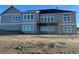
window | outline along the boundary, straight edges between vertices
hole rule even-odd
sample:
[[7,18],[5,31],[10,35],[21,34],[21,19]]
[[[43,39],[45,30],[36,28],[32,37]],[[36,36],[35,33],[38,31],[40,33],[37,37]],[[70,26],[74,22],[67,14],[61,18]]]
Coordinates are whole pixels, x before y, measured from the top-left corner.
[[71,17],[67,14],[65,14],[64,17],[64,22],[70,22],[71,21]]
[[50,22],[50,17],[47,17],[47,22]]
[[34,25],[23,25],[22,28],[23,31],[34,31],[35,27]]
[[23,16],[23,20],[27,21],[31,21],[34,20],[34,14],[24,14]]
[[54,20],[54,16],[42,16],[40,19],[41,22],[53,22]]
[[44,22],[47,22],[47,17],[44,17]]
[[43,17],[41,17],[40,20],[41,23],[43,21]]
[[24,19],[26,19],[26,15],[24,15]]
[[48,31],[48,27],[46,26],[41,26],[40,29],[42,31]]
[[45,22],[45,17],[42,17],[42,22]]
[[30,15],[31,19],[34,19],[34,15],[32,14]]
[[20,20],[20,16],[18,16],[14,15],[13,17],[12,15],[12,22],[19,22]]
[[30,15],[28,13],[26,16],[28,20],[30,19]]
[[55,27],[53,26],[42,26],[40,27],[41,31],[50,31],[54,32],[55,31]]
[[63,32],[66,33],[72,33],[72,26],[64,26],[63,28]]
[[49,31],[53,31],[54,33],[55,29],[55,26],[50,26],[49,29]]
[[50,16],[50,21],[53,22],[54,21],[54,17],[52,16]]

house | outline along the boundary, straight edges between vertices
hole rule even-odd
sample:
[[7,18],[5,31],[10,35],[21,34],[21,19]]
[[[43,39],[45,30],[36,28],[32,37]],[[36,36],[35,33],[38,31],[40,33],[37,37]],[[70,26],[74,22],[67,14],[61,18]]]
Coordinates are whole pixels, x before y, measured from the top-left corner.
[[76,12],[74,11],[64,10],[56,9],[52,9],[38,10],[27,10],[26,12],[22,12],[14,7],[15,6],[12,6],[10,7],[1,14],[0,26],[0,30],[9,31],[20,31],[25,33],[36,34],[77,34],[76,23]]

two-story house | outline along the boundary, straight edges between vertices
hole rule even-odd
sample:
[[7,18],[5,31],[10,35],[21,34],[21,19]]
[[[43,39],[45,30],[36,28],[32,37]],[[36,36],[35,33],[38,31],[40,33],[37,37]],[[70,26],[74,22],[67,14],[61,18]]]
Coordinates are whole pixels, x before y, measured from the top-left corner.
[[38,10],[29,10],[25,12],[22,12],[15,8],[15,7],[12,6],[10,7],[1,14],[0,26],[0,30],[9,31],[20,31],[25,33],[36,34],[77,34],[76,25],[76,12],[74,11],[64,10],[56,9],[52,9]]

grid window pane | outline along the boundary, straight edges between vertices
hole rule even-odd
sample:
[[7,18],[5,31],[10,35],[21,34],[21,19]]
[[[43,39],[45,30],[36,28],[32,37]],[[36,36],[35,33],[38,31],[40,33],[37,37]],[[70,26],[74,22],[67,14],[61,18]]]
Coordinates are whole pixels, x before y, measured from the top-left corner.
[[19,22],[20,20],[20,16],[12,16],[12,22]]
[[64,22],[70,22],[71,20],[70,21],[70,16],[68,15],[64,15]]
[[34,25],[23,25],[23,28],[21,28],[25,31],[34,31],[35,27]]
[[41,18],[40,16],[40,21],[43,22],[50,22],[54,21],[54,17],[52,16],[42,16]]
[[64,26],[63,28],[63,32],[66,33],[72,33],[72,27],[70,26]]

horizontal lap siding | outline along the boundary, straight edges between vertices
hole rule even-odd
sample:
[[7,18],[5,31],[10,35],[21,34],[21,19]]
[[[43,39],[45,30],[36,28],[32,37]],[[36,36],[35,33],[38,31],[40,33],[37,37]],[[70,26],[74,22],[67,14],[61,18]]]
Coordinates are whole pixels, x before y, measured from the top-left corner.
[[[22,21],[17,22],[12,22],[12,14],[8,14],[10,15],[4,14],[6,15],[2,15],[1,18],[0,30],[4,30],[8,31],[6,30],[11,31],[18,31],[16,30],[21,31],[21,24],[18,24]],[[18,14],[20,17],[21,15],[21,21],[22,19],[22,18],[21,14]],[[16,14],[16,15],[17,15],[17,14]]]
[[18,31],[16,30],[21,31],[21,25],[19,24],[13,25],[9,24],[11,25],[0,25],[0,30],[12,31]]
[[[66,25],[67,26],[72,26],[72,33],[69,33],[70,34],[77,34],[76,25]],[[68,34],[68,33],[64,33],[63,30],[63,28],[65,25],[61,25],[61,34]]]

